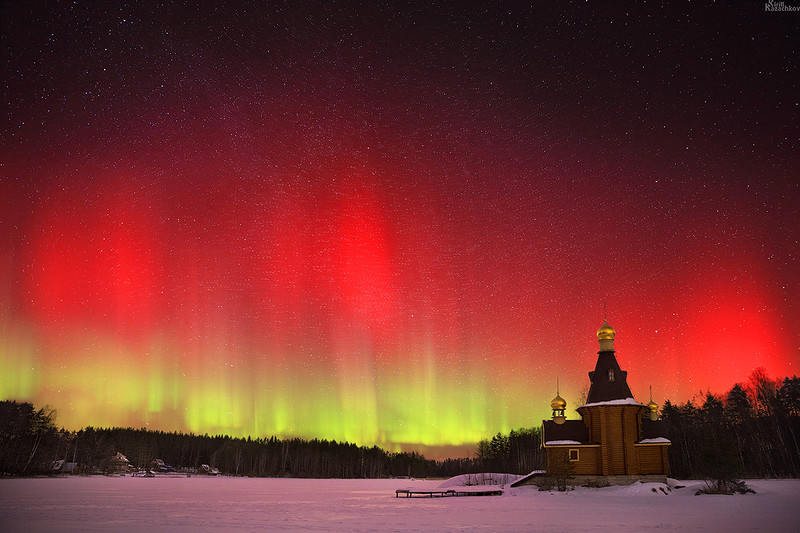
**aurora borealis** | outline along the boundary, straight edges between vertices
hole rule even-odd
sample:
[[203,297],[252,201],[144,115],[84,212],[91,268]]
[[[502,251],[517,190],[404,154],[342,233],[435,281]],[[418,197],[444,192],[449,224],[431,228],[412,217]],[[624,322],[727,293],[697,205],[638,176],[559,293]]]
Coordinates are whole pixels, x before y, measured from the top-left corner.
[[127,426],[199,433],[336,439],[438,456],[470,454],[476,441],[501,431],[536,425],[547,416],[557,377],[571,417],[593,367],[605,300],[619,362],[637,399],[683,401],[700,391],[724,392],[762,366],[772,378],[797,375],[800,345],[798,272],[800,137],[798,14],[733,3],[682,6],[522,3],[353,3],[349,2],[79,3],[4,3],[2,11],[5,113],[0,157],[0,397],[56,407],[60,426]]

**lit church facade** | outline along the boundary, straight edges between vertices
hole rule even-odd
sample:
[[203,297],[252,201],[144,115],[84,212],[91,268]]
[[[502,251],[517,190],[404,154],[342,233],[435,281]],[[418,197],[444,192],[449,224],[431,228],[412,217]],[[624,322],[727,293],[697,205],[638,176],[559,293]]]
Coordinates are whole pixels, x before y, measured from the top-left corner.
[[627,383],[627,373],[619,367],[613,347],[615,332],[606,322],[597,332],[599,348],[595,370],[589,373],[590,385],[586,404],[576,408],[582,420],[567,420],[565,414],[566,402],[558,393],[551,403],[552,420],[543,421],[543,438],[550,476],[563,471],[565,465],[578,482],[595,483],[600,485],[632,483],[637,480],[665,481],[669,471],[667,450],[670,443],[665,434],[663,424],[658,418],[658,407],[652,400],[646,405],[635,400]]

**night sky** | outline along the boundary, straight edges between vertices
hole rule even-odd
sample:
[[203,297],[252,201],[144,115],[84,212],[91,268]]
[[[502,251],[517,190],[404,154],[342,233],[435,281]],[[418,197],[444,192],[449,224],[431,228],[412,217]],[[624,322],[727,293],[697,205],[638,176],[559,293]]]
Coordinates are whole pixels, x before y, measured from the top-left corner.
[[615,347],[636,399],[683,403],[700,391],[724,392],[762,366],[773,379],[796,375],[800,364],[800,185],[800,12],[766,12],[762,2],[628,3],[609,8],[605,2],[452,2],[435,8],[427,2],[137,2],[18,2],[2,3],[3,114],[0,136],[0,397],[53,406],[63,427],[126,426],[198,433],[335,439],[441,456],[471,454],[477,440],[547,419],[557,379],[571,419],[596,361],[596,331],[606,317],[617,332]]

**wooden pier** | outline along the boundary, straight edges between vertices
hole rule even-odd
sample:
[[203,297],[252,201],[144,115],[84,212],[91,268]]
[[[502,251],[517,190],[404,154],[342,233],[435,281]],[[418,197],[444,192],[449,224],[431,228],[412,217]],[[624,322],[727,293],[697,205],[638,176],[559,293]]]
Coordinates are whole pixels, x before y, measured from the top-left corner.
[[449,497],[472,496],[497,496],[503,494],[503,489],[499,489],[457,490],[452,489],[444,490],[422,491],[407,489],[400,489],[396,490],[396,498],[404,497],[409,498],[432,498]]

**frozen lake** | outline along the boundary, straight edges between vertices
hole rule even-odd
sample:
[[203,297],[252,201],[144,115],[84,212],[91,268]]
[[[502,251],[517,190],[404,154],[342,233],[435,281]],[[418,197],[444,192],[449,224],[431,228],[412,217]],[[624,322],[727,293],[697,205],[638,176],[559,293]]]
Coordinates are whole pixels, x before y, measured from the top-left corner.
[[580,489],[567,493],[539,492],[534,486],[509,489],[501,496],[424,499],[395,498],[395,488],[434,490],[442,481],[376,480],[340,480],[213,478],[196,476],[189,478],[115,478],[107,477],[0,480],[0,531],[211,531],[255,530],[354,531],[546,531],[550,532],[679,530],[716,532],[763,531],[800,531],[800,480],[759,480],[747,482],[758,493],[741,496],[694,496],[698,482],[686,482],[687,488],[674,490],[667,495],[651,490],[664,485],[649,484],[599,489]]

